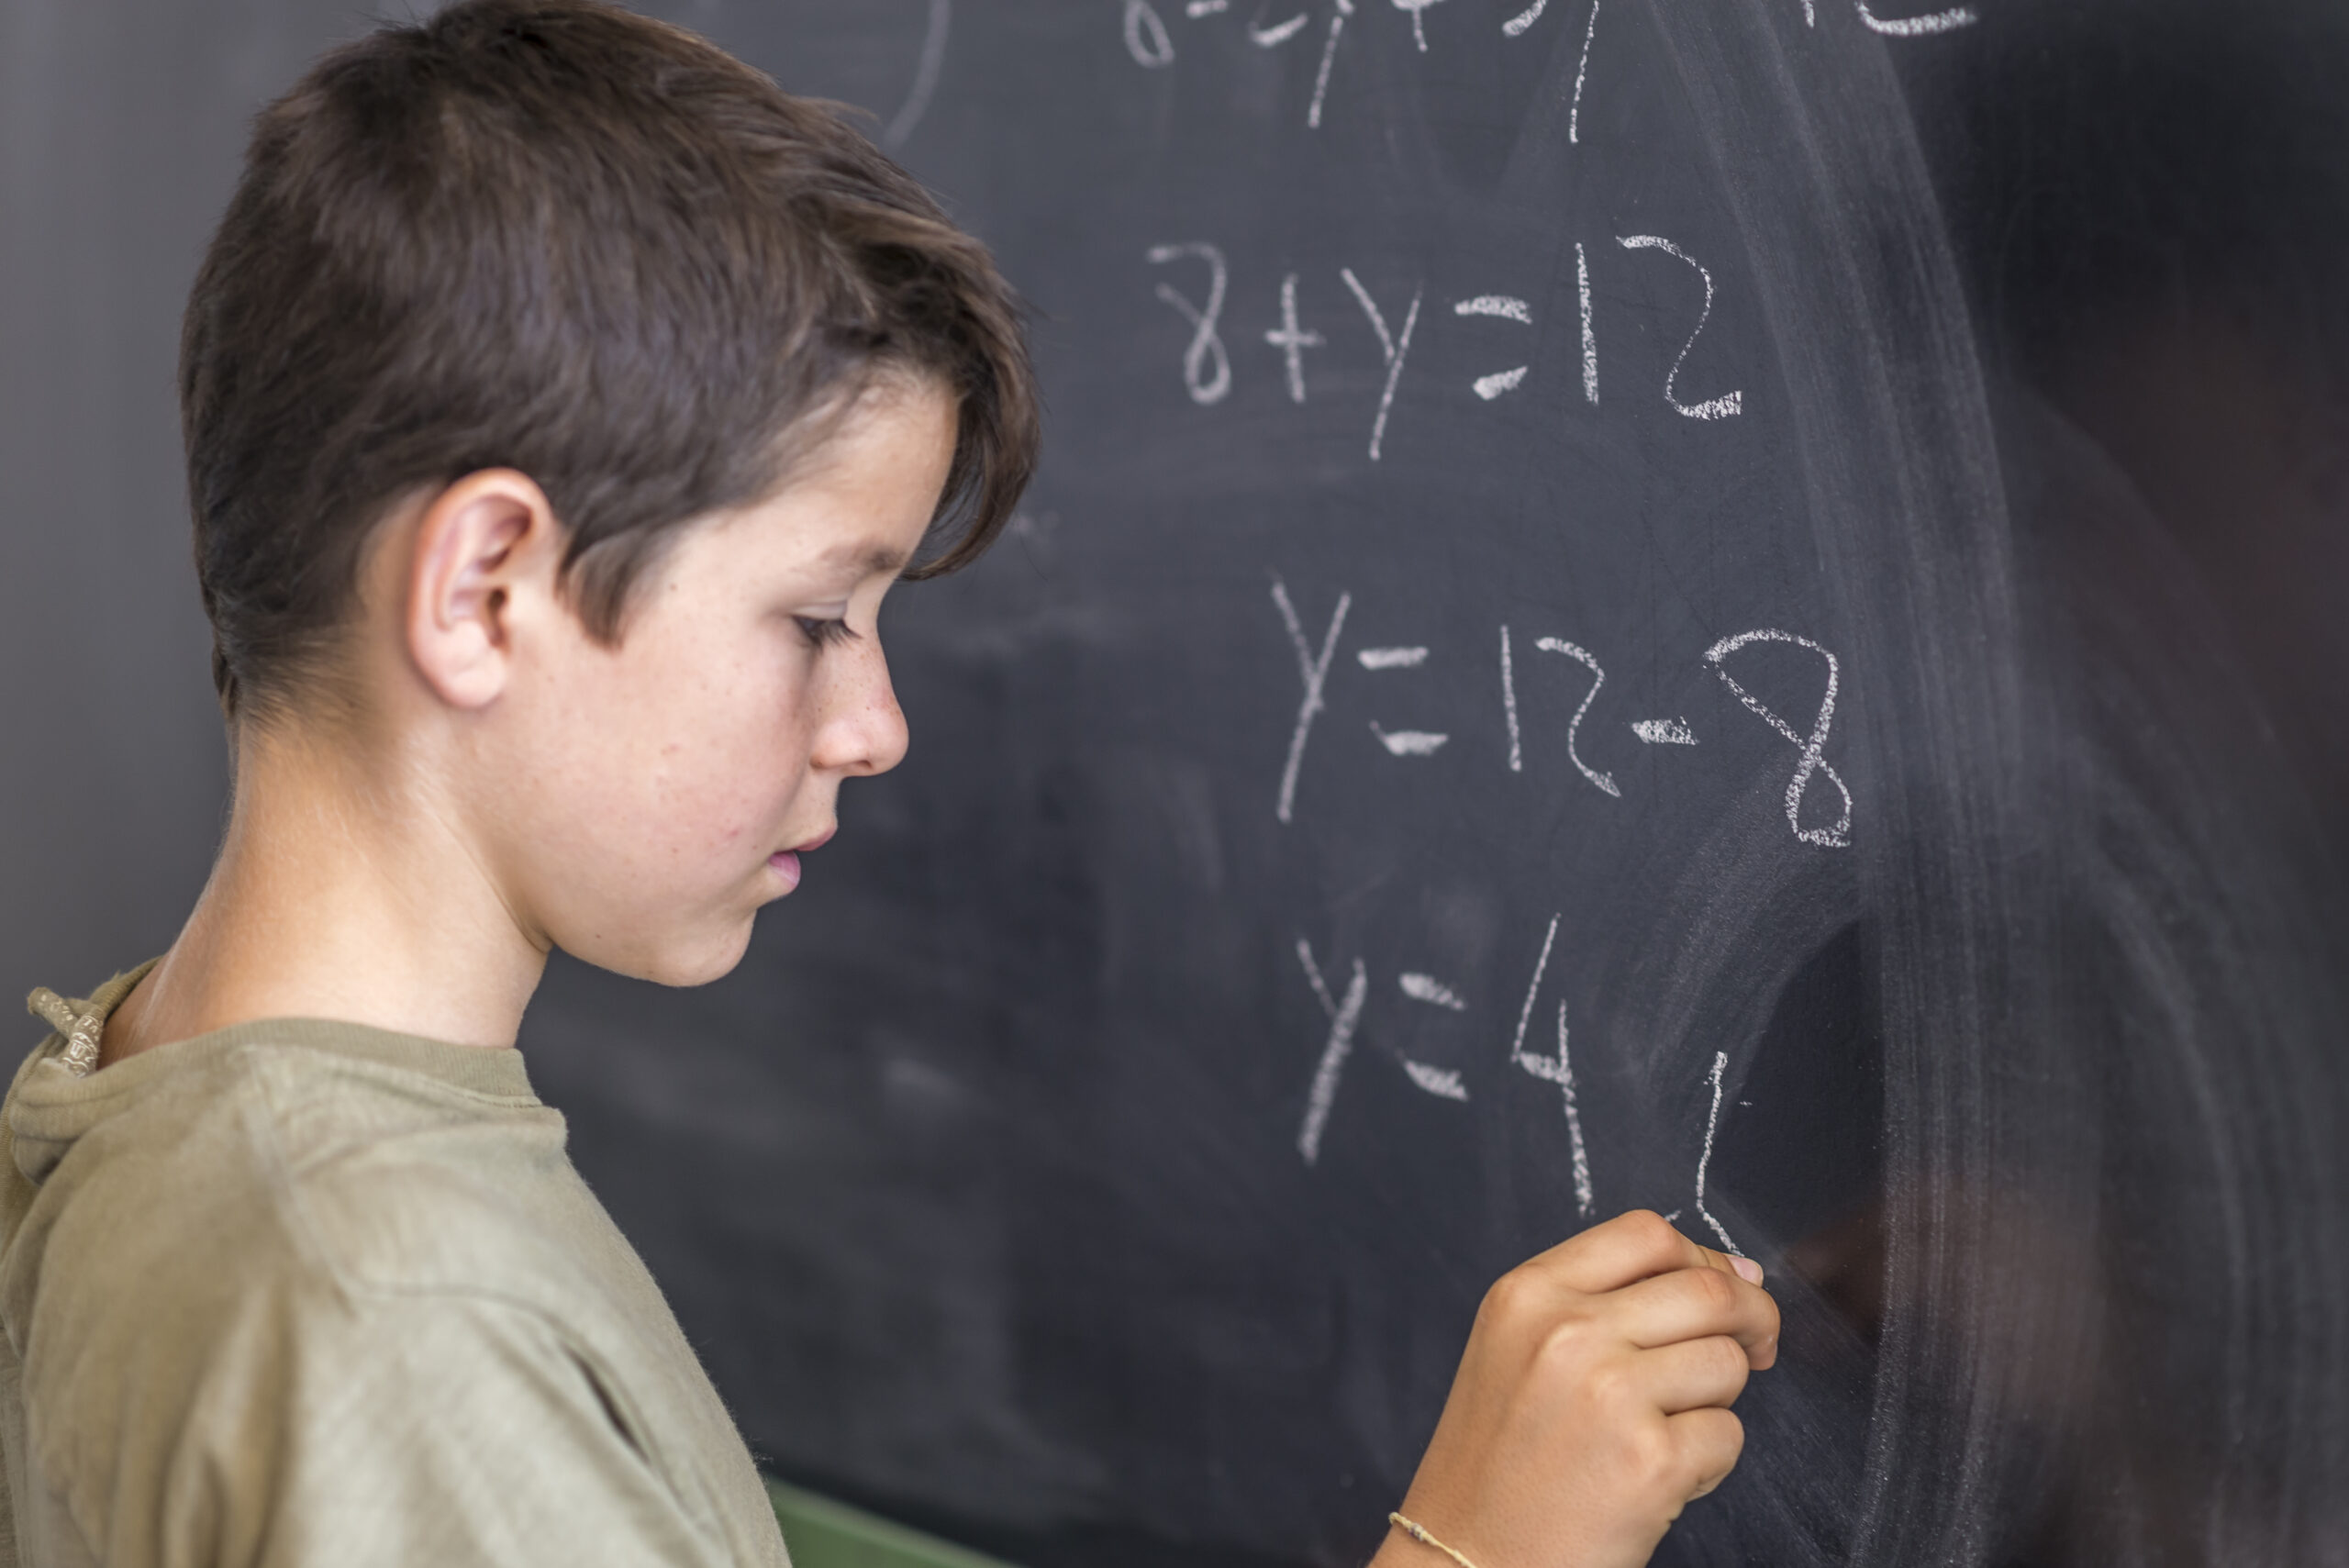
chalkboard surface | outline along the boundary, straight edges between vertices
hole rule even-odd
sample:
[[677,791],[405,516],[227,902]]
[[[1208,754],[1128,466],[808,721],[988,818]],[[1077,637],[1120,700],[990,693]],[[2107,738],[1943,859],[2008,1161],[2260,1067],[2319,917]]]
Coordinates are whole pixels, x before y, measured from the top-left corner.
[[[558,963],[523,1041],[589,1175],[651,1262],[751,1439],[775,1473],[1035,1566],[1359,1562],[1412,1472],[1485,1284],[1531,1251],[1634,1205],[1763,1261],[1787,1318],[1784,1358],[1746,1396],[1746,1462],[1667,1540],[1671,1563],[2349,1563],[2349,19],[2316,0],[707,0],[661,6],[801,90],[845,99],[988,240],[1031,302],[1051,409],[1048,463],[1012,535],[970,575],[894,594],[884,621],[915,745],[899,772],[846,793],[843,828],[727,983],[664,993]],[[14,502],[11,686],[29,751],[7,782],[16,954],[99,974],[161,945],[200,873],[217,761],[169,481],[169,327],[249,109],[360,17],[345,4],[19,0],[0,19],[9,121],[1,450]]]
[[1012,537],[968,580],[904,591],[885,622],[916,742],[899,773],[848,793],[844,829],[730,981],[697,995],[652,995],[567,969],[534,1013],[530,1036],[591,1175],[651,1254],[751,1436],[779,1469],[1043,1564],[1360,1562],[1425,1443],[1482,1287],[1520,1256],[1634,1205],[1764,1261],[1787,1317],[1787,1358],[1746,1396],[1746,1462],[1673,1532],[1664,1561],[1753,1564],[2349,1562],[2349,1126],[2341,616],[2349,606],[2349,34],[2338,7],[1990,0],[1938,11],[1850,0],[935,4],[680,11],[796,87],[865,103],[1032,297],[1052,412],[1049,462]]
[[535,1069],[573,1114],[579,1158],[651,1255],[752,1439],[776,1468],[1039,1563],[1354,1563],[1370,1551],[1431,1429],[1482,1287],[1522,1255],[1634,1205],[1764,1261],[1787,1317],[1787,1357],[1747,1395],[1745,1464],[1673,1532],[1665,1562],[1760,1564],[2349,1562],[2349,1095],[2342,612],[2349,607],[2349,37],[2337,6],[1987,1],[1941,10],[1850,0],[897,4],[678,11],[796,88],[854,100],[989,240],[1033,303],[1052,412],[1049,462],[1012,537],[969,579],[904,591],[885,622],[916,743],[899,773],[848,793],[844,833],[725,984],[659,995],[564,969],[531,1018]]

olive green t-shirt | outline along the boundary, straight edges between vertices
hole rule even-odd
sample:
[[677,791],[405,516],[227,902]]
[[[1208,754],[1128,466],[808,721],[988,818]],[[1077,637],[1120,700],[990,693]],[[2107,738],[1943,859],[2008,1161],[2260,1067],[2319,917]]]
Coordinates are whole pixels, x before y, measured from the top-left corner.
[[159,1047],[92,1073],[105,1017],[145,971],[121,975],[85,1003],[36,994],[36,1005],[58,1028],[19,1069],[0,1114],[0,1441],[6,1478],[0,1565],[319,1567],[788,1564],[774,1518],[747,1451],[648,1273],[566,1158],[564,1119],[531,1094],[520,1056],[317,1019],[252,1022]]

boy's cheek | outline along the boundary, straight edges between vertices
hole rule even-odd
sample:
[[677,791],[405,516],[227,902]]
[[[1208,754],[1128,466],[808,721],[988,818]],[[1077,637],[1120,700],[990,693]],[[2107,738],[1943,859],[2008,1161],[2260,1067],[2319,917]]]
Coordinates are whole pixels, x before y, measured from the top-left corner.
[[[795,828],[814,831],[824,824],[805,820],[808,740],[786,691],[728,687],[676,671],[646,670],[639,678],[568,694],[574,701],[547,706],[547,723],[507,753],[512,801],[503,829],[520,838],[518,860],[533,868],[534,897],[550,934],[579,957],[632,973],[730,967],[751,914],[774,894],[766,859]],[[616,952],[581,951],[572,941]]]

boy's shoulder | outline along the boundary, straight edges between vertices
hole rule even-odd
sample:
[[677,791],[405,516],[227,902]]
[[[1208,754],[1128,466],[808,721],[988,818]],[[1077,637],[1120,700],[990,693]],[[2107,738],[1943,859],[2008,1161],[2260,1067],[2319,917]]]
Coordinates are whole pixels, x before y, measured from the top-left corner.
[[[0,1447],[26,1446],[35,1472],[94,1541],[163,1529],[161,1501],[116,1518],[125,1498],[170,1499],[178,1468],[220,1471],[247,1517],[292,1487],[310,1518],[342,1515],[411,1483],[435,1498],[482,1492],[473,1528],[503,1532],[519,1507],[470,1440],[450,1446],[432,1434],[474,1430],[565,1465],[647,1520],[666,1561],[700,1562],[723,1553],[767,1561],[763,1493],[651,1276],[569,1163],[562,1117],[532,1095],[518,1056],[340,1024],[297,1019],[250,1024],[158,1048],[86,1074],[68,1061],[70,1032],[50,1037],[19,1069],[0,1116]],[[740,1474],[711,1474],[731,1451]]]
[[95,1073],[77,1074],[46,1044],[26,1062],[0,1111],[1,1178],[11,1189],[0,1206],[0,1321],[20,1347],[37,1316],[107,1314],[130,1297],[184,1315],[291,1294],[353,1309],[370,1297],[448,1294],[493,1299],[570,1320],[619,1284],[625,1295],[642,1284],[641,1267],[569,1163],[562,1117],[534,1096],[518,1052],[463,1047],[326,1020],[272,1020],[236,1027],[142,1053]]

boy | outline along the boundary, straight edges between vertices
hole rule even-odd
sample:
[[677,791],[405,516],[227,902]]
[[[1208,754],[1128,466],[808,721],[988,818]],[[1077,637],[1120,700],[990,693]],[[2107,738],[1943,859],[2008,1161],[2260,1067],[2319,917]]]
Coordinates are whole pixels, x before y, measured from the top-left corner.
[[[874,626],[888,584],[966,563],[999,531],[1034,462],[1038,417],[1013,299],[984,252],[860,136],[689,34],[588,0],[473,0],[335,50],[265,114],[186,311],[181,385],[199,574],[235,760],[233,812],[212,878],[171,951],[77,1003],[35,993],[53,1033],[21,1067],[0,1117],[0,1426],[8,1511],[0,1560],[22,1564],[783,1563],[785,1553],[748,1455],[648,1274],[566,1162],[562,1118],[533,1097],[513,1040],[550,948],[670,985],[709,981],[740,960],[757,908],[797,885],[801,856],[829,838],[841,781],[894,767],[907,744]],[[1736,1460],[1740,1428],[1725,1407],[1775,1352],[1776,1316],[1754,1272],[1636,1214],[1597,1228],[1511,1273],[1492,1292],[1380,1568],[1632,1564]]]

